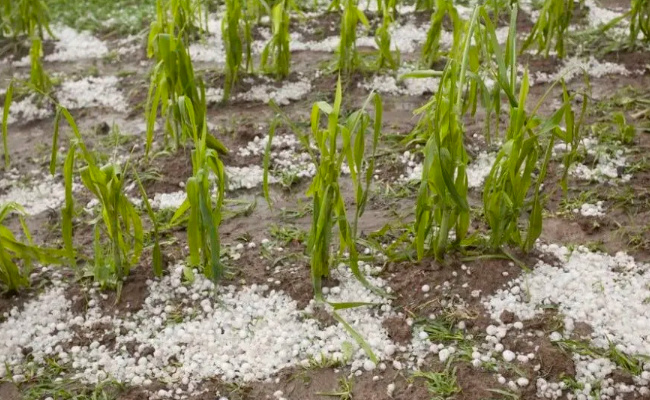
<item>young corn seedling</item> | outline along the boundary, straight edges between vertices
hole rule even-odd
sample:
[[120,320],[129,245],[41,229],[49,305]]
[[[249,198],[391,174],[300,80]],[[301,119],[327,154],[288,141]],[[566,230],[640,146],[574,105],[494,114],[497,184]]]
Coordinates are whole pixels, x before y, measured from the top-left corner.
[[[541,98],[532,112],[528,115],[525,109],[529,86],[527,69],[521,82],[517,83],[516,38],[515,26],[517,9],[513,7],[509,34],[504,55],[499,50],[495,50],[495,57],[498,63],[497,82],[509,100],[510,110],[510,120],[504,141],[484,185],[483,197],[484,213],[490,229],[490,245],[495,249],[500,249],[506,244],[516,244],[526,251],[530,250],[541,233],[543,200],[541,191],[556,139],[562,140],[566,145],[564,182],[566,180],[568,169],[575,157],[579,141],[580,121],[576,124],[575,116],[570,106],[572,99],[562,81],[564,103],[552,116],[542,122],[535,114],[548,93]],[[521,216],[526,213],[529,215],[526,232],[522,230],[519,223]],[[539,138],[551,134],[545,151]],[[583,115],[586,108],[586,95],[583,106]],[[559,126],[564,118],[565,129]],[[496,37],[492,31],[492,42],[496,41]],[[515,95],[519,86],[519,96]]]
[[[147,123],[146,154],[148,155],[152,145],[154,130],[158,109],[165,118],[165,143],[171,140],[176,148],[185,143],[188,137],[182,127],[181,112],[177,99],[181,97],[188,99],[193,103],[199,125],[199,132],[204,132],[201,126],[204,122],[204,115],[206,111],[204,87],[202,81],[195,77],[193,65],[188,52],[181,38],[168,33],[163,33],[152,30],[149,40],[149,54],[158,60],[153,71],[147,99],[146,113]],[[209,147],[223,152],[227,151],[225,147],[218,139],[209,134],[205,141]]]
[[418,111],[424,113],[418,128],[424,130],[428,138],[425,146],[422,177],[416,205],[416,217],[414,227],[416,251],[419,259],[423,258],[427,253],[431,253],[438,259],[442,258],[448,247],[449,234],[454,230],[456,242],[460,242],[466,234],[469,226],[469,206],[467,202],[467,192],[468,188],[466,168],[468,158],[464,145],[464,128],[462,122],[465,86],[468,74],[469,58],[472,36],[477,23],[479,8],[474,11],[465,33],[462,45],[452,50],[454,54],[449,60],[442,74],[435,98]]
[[289,32],[290,18],[290,9],[295,7],[293,0],[279,0],[275,6],[273,6],[271,14],[272,32],[272,36],[262,52],[261,59],[261,68],[266,71],[273,74],[278,78],[283,78],[288,76],[290,67],[290,36]]
[[522,45],[521,51],[522,53],[534,43],[537,45],[538,52],[543,53],[547,58],[553,46],[559,58],[563,58],[566,54],[565,45],[565,36],[572,18],[574,6],[574,1],[570,0],[545,0],[541,11],[538,18],[529,35]]
[[[84,165],[78,171],[83,186],[93,194],[101,206],[101,214],[95,227],[95,265],[90,273],[102,287],[116,287],[119,291],[132,266],[138,263],[143,247],[144,234],[141,219],[133,204],[123,191],[125,176],[118,165],[111,163],[102,166],[98,165],[92,152],[87,149],[76,124],[68,110],[58,105],[55,120],[55,131],[53,143],[53,149],[57,148],[59,129],[62,117],[66,119],[72,130],[71,144],[64,163],[65,205],[62,215],[62,226],[65,248],[71,264],[76,265],[76,259],[72,235],[72,223],[74,204],[72,193],[72,187],[75,165],[75,160],[78,154]],[[51,168],[56,165],[56,151],[52,152]],[[108,241],[109,247],[105,253],[102,236]]]
[[[390,5],[386,3],[386,6],[382,8],[382,12],[383,16],[382,23],[377,29],[375,35],[375,41],[378,47],[378,55],[376,63],[376,69],[382,69],[387,67],[394,70],[398,68],[400,64],[400,54],[398,48],[395,52],[391,51],[391,40],[390,27],[393,20],[390,9]],[[380,0],[378,4],[382,4]]]
[[[41,248],[33,244],[30,232],[23,217],[24,211],[21,206],[15,203],[7,203],[0,206],[0,287],[10,292],[15,292],[30,285],[29,276],[32,270],[34,261],[45,264],[56,264],[61,263],[61,252],[57,250],[47,249]],[[8,227],[4,226],[3,223],[12,212],[18,213],[21,227],[23,231],[23,235],[27,241],[26,243],[18,240]]]
[[[225,175],[224,168],[217,151],[208,147],[206,140],[206,121],[198,121],[192,102],[188,98],[182,97],[178,99],[182,118],[183,129],[193,138],[195,147],[192,153],[193,176],[189,178],[186,186],[187,198],[175,213],[170,222],[174,223],[189,212],[187,231],[190,255],[189,264],[185,271],[187,276],[191,277],[192,268],[198,268],[203,271],[204,275],[215,282],[223,276],[224,270],[220,259],[221,253],[219,234],[218,230],[222,219],[222,209],[225,190]],[[210,177],[212,173],[216,178],[216,188],[214,180]],[[212,192],[216,189],[216,200]],[[206,118],[204,113],[201,118]]]
[[458,42],[462,29],[462,22],[454,5],[452,0],[436,0],[436,10],[431,17],[431,25],[427,33],[427,38],[422,49],[421,62],[426,68],[430,68],[440,57],[440,43],[443,21],[446,16],[451,19],[453,27],[454,43]]
[[340,31],[340,42],[337,51],[338,56],[337,67],[338,71],[345,74],[348,74],[357,69],[362,65],[362,61],[356,46],[356,35],[359,22],[368,29],[369,23],[366,17],[358,7],[357,0],[346,0],[341,22]]

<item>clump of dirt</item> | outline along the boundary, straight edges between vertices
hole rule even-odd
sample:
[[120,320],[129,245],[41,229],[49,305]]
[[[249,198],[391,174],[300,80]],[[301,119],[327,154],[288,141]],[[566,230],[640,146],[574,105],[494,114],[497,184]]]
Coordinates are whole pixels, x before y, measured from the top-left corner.
[[453,397],[457,400],[471,400],[492,398],[493,394],[488,389],[493,388],[496,383],[495,377],[490,373],[473,367],[467,364],[457,364],[456,369],[457,382],[461,389],[460,393]]
[[10,382],[0,382],[0,399],[5,400],[21,400],[22,397],[18,388],[16,385]]
[[297,19],[292,19],[289,28],[291,32],[301,33],[303,42],[315,41],[316,42],[321,41],[330,36],[335,36],[339,34],[341,15],[337,12],[329,12],[318,16],[318,18],[311,18],[306,25]]
[[396,316],[394,317],[390,317],[386,319],[382,322],[382,325],[387,332],[390,339],[396,343],[400,345],[405,345],[409,343],[411,339],[412,335],[411,328],[407,323],[405,317]]
[[[468,326],[476,330],[481,330],[491,323],[490,317],[486,314],[483,306],[480,301],[481,297],[490,295],[509,281],[518,277],[522,270],[513,263],[500,259],[491,259],[462,262],[457,259],[451,259],[444,265],[430,259],[426,259],[418,263],[406,262],[389,265],[388,271],[391,275],[387,278],[395,296],[394,305],[423,316],[442,311],[448,311],[449,304],[459,303],[463,304],[462,310],[458,310],[458,317],[465,320]],[[536,262],[536,254],[531,254],[523,258],[525,263],[532,268]],[[430,292],[424,292],[420,289],[425,285],[429,286]]]
[[551,74],[557,71],[558,67],[560,63],[556,56],[552,56],[546,57],[537,56],[525,53],[521,56],[520,60],[520,64],[528,66],[529,71],[533,71],[546,74]]
[[[110,311],[119,316],[123,316],[129,313],[134,313],[140,310],[149,294],[149,289],[146,281],[154,278],[152,267],[148,268],[141,266],[131,270],[129,275],[123,285],[120,298],[117,298],[117,292],[114,290],[108,290],[101,293],[105,296],[98,296],[99,306],[106,314]],[[72,314],[84,314],[88,308],[87,304],[90,299],[85,289],[78,285],[71,285],[66,291],[66,298],[72,302],[71,308]]]
[[164,388],[163,384],[155,383],[153,385],[146,387],[133,387],[129,389],[124,393],[120,394],[117,398],[117,400],[148,400],[151,398],[151,394],[156,392],[160,389]]
[[546,338],[543,338],[537,342],[538,349],[536,355],[536,356],[541,366],[540,372],[542,376],[549,376],[558,379],[569,376],[575,376],[575,366],[573,361],[571,355],[563,351],[553,344]]
[[17,308],[18,311],[21,311],[25,303],[31,299],[31,296],[27,293],[16,293],[2,292],[0,295],[0,322],[4,321],[4,314],[10,312],[13,308]]
[[146,281],[154,278],[152,268],[145,268],[141,266],[133,269],[123,285],[120,298],[117,298],[117,293],[113,291],[107,293],[108,297],[102,300],[102,309],[112,309],[119,315],[124,315],[128,313],[134,313],[140,310],[149,294],[149,288]]
[[188,178],[192,176],[192,168],[191,155],[189,149],[181,150],[172,155],[158,157],[153,160],[154,170],[158,176],[154,179],[143,179],[143,184],[149,197],[153,197],[157,193],[169,193],[176,192],[184,189],[179,185],[186,182]]
[[612,52],[608,53],[604,56],[604,60],[607,61],[619,64],[623,64],[629,71],[638,71],[642,73],[650,70],[650,52],[646,51],[640,51],[626,51]]

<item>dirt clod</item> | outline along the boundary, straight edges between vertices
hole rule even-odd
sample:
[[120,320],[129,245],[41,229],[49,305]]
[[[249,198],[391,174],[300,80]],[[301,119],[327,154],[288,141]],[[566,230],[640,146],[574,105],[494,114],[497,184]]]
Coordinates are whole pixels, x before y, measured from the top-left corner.
[[406,319],[404,317],[396,316],[388,318],[383,321],[382,325],[386,330],[390,339],[396,343],[402,345],[407,344],[411,339],[411,335],[412,335],[410,326],[406,323]]

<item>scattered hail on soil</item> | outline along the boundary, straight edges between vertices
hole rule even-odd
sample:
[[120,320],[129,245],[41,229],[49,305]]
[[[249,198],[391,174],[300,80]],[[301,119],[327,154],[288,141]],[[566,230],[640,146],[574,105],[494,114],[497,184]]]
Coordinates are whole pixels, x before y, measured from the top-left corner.
[[[48,357],[73,366],[76,378],[84,382],[97,383],[109,378],[130,384],[147,386],[156,381],[167,382],[170,389],[181,387],[191,392],[202,379],[218,376],[227,381],[267,380],[280,369],[295,365],[309,365],[310,361],[323,362],[328,359],[350,364],[352,371],[371,371],[377,367],[340,324],[322,327],[311,316],[316,306],[313,301],[303,310],[298,309],[294,300],[272,287],[280,282],[239,288],[232,286],[218,287],[198,274],[192,283],[183,282],[184,266],[180,264],[172,267],[171,274],[159,280],[148,281],[148,295],[141,310],[123,317],[103,313],[100,305],[104,294],[95,288],[88,289],[86,295],[89,299],[85,313],[72,312],[73,302],[84,301],[80,296],[68,300],[65,295],[67,287],[55,270],[45,269],[55,277],[52,286],[37,298],[27,303],[22,311],[12,310],[0,326],[0,362],[8,364],[9,369],[0,371],[0,377],[9,371],[17,382],[23,381],[30,365],[37,367]],[[395,345],[389,340],[382,323],[385,318],[396,315],[387,300],[376,295],[361,285],[342,264],[332,275],[341,283],[328,289],[326,297],[329,302],[363,301],[377,306],[340,310],[340,315],[363,336],[381,360],[397,357]],[[370,277],[370,282],[377,287],[385,287],[385,281]],[[24,360],[25,348],[30,348],[31,361]],[[109,336],[116,338],[114,345],[106,344]],[[365,272],[373,272],[371,265],[363,265]],[[75,344],[74,338],[82,338],[83,344]]]
[[[489,153],[482,151],[469,163],[466,170],[469,188],[480,188],[489,174],[492,166],[496,158],[496,153]],[[415,161],[417,154],[405,151],[399,159],[406,167],[406,173],[400,176],[401,180],[409,182],[420,182],[422,171],[422,163]]]
[[119,79],[114,76],[106,76],[104,77],[88,77],[74,81],[67,80],[63,82],[57,93],[60,104],[69,109],[100,107],[111,108],[119,112],[127,112],[127,103],[121,91],[118,89]]
[[[520,321],[531,320],[551,308],[556,309],[562,318],[563,332],[554,331],[549,335],[550,341],[557,342],[569,339],[578,323],[588,324],[592,331],[589,336],[590,344],[596,348],[611,351],[612,347],[617,351],[633,358],[650,353],[650,339],[647,335],[650,330],[650,265],[637,262],[622,251],[613,256],[591,252],[582,246],[573,250],[557,245],[540,245],[540,250],[553,255],[559,259],[558,265],[554,265],[539,261],[532,272],[514,280],[484,302],[493,319],[498,321],[503,312],[513,312]],[[599,384],[602,399],[612,399],[621,394],[631,392],[647,397],[650,380],[650,362],[638,361],[642,367],[634,380],[634,385],[615,382],[607,376],[617,367],[609,358],[581,355],[575,353],[574,357],[577,372],[576,380],[585,386],[573,394],[585,400]],[[553,385],[540,378],[537,382],[538,393],[549,398],[559,398],[565,390],[557,381]],[[513,359],[513,355],[504,351],[503,357]]]
[[107,55],[109,51],[106,44],[88,32],[79,32],[69,27],[56,25],[52,28],[55,40],[54,49],[53,53],[45,56],[45,61],[56,62],[68,62],[86,59],[95,59],[103,57]]
[[30,215],[36,215],[48,210],[58,210],[65,198],[65,194],[64,185],[49,174],[43,175],[35,171],[34,175],[30,177],[28,182],[21,180],[22,176],[16,169],[7,172],[0,180],[0,193],[4,192],[4,194],[0,194],[0,204],[15,202],[22,206],[26,213]]

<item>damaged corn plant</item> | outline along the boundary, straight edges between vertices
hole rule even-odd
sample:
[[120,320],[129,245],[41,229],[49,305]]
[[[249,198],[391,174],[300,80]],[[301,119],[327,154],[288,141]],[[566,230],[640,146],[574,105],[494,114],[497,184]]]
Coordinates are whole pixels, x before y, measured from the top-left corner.
[[634,43],[641,34],[642,40],[646,42],[650,42],[650,0],[631,0],[630,21],[630,42]]
[[[152,29],[149,39],[149,56],[155,56],[157,62],[153,70],[147,98],[146,111],[147,132],[146,137],[146,154],[148,155],[153,144],[155,124],[159,109],[161,114],[165,119],[165,146],[172,145],[175,149],[185,144],[187,140],[192,138],[182,126],[181,105],[176,101],[181,98],[191,101],[197,114],[195,119],[199,122],[198,132],[205,132],[201,125],[205,122],[205,92],[202,80],[195,76],[193,65],[186,47],[181,37],[173,36],[173,27],[167,33]],[[225,153],[226,147],[212,135],[207,134],[206,142],[209,147]]]
[[229,100],[232,89],[236,82],[244,59],[244,52],[246,56],[246,63],[244,68],[252,73],[252,51],[251,46],[252,40],[250,24],[249,18],[244,18],[241,1],[236,0],[225,0],[226,11],[221,25],[223,42],[226,55],[225,77],[223,101]]
[[[394,6],[394,0],[388,0],[380,9],[382,16],[382,22],[376,30],[375,33],[375,39],[378,49],[378,54],[376,64],[376,69],[380,70],[385,68],[389,68],[395,70],[400,66],[400,53],[398,47],[393,51],[391,48],[391,36],[390,29],[393,19],[392,6]],[[378,0],[378,5],[382,5],[382,0]]]
[[450,234],[454,232],[455,242],[460,243],[467,233],[470,218],[467,197],[468,185],[466,171],[468,159],[464,144],[464,128],[462,120],[468,72],[471,51],[477,51],[471,46],[472,37],[477,24],[479,8],[475,8],[471,19],[463,31],[462,41],[456,41],[450,58],[444,70],[440,75],[440,80],[434,99],[415,112],[423,114],[415,130],[425,133],[427,140],[425,145],[421,181],[417,198],[415,222],[413,228],[415,236],[415,247],[419,260],[430,253],[437,259],[442,258],[448,249]]
[[[57,105],[53,143],[52,149],[58,148],[58,138],[62,119],[66,120],[73,133],[63,167],[63,174],[65,186],[65,203],[62,213],[62,232],[66,254],[71,265],[77,266],[77,254],[73,242],[73,224],[74,212],[73,181],[75,176],[79,177],[83,185],[93,196],[101,208],[100,213],[92,223],[94,240],[94,259],[92,267],[86,272],[103,288],[116,288],[120,291],[124,280],[129,275],[130,269],[138,263],[143,249],[144,232],[140,216],[133,203],[124,191],[125,175],[118,163],[110,162],[100,167],[95,156],[86,146],[74,119],[66,108]],[[51,171],[53,174],[56,163],[57,152],[53,149],[51,163]],[[76,169],[77,161],[83,165]]]
[[[496,43],[496,36],[492,33],[491,41],[498,67],[495,77],[499,86],[509,100],[510,114],[509,123],[503,143],[484,185],[483,198],[484,215],[490,228],[490,246],[497,251],[505,245],[515,245],[526,251],[531,250],[542,231],[543,194],[542,190],[552,153],[557,140],[563,142],[565,149],[563,185],[565,186],[568,170],[574,160],[580,140],[580,125],[586,109],[587,97],[584,96],[581,116],[577,122],[571,104],[573,99],[562,80],[563,96],[563,104],[548,118],[544,119],[536,115],[537,111],[554,85],[540,99],[530,113],[525,112],[529,87],[528,72],[526,68],[520,83],[517,78],[516,37],[515,27],[517,10],[516,5],[512,10],[510,28],[504,55]],[[524,215],[528,215],[528,222],[523,226],[519,223]]]
[[47,4],[42,0],[0,0],[0,38],[5,37],[11,38],[15,42],[26,38],[31,42],[30,55],[30,84],[39,92],[47,93],[51,90],[52,84],[50,77],[47,75],[42,65],[43,50],[42,47],[46,32],[50,37],[54,37],[49,25],[50,20]]
[[164,31],[182,35],[185,41],[189,42],[190,38],[196,37],[207,30],[207,12],[204,8],[202,0],[156,0],[156,20],[151,23],[149,42],[151,42],[152,36]]
[[574,1],[556,0],[545,0],[538,18],[529,35],[522,45],[521,52],[523,52],[535,44],[539,53],[543,53],[545,57],[548,57],[551,49],[554,49],[560,59],[566,55],[565,42],[565,37],[573,15],[574,7]]
[[441,56],[440,51],[440,42],[443,29],[443,22],[447,17],[451,20],[453,28],[453,40],[455,44],[459,39],[462,32],[462,28],[463,24],[454,5],[452,0],[436,0],[436,9],[431,16],[431,24],[428,31],[426,40],[422,48],[421,62],[424,68],[431,68],[435,62],[439,60]]
[[[316,299],[322,300],[322,279],[328,277],[332,260],[332,233],[335,225],[338,225],[340,246],[339,253],[349,252],[350,267],[355,277],[367,286],[371,287],[359,269],[358,254],[356,247],[357,229],[358,221],[364,212],[375,167],[375,156],[382,124],[383,106],[380,95],[372,92],[360,109],[353,112],[345,119],[341,114],[342,97],[341,77],[338,78],[333,105],[323,101],[313,103],[310,121],[311,133],[306,133],[283,114],[277,105],[272,105],[294,132],[316,168],[316,172],[306,194],[313,199],[313,208],[311,229],[309,235],[307,249],[311,259],[311,274]],[[340,188],[339,181],[344,170],[348,170],[354,187],[355,203],[354,219],[350,221],[347,216],[345,203]],[[278,119],[271,126],[264,162],[264,191],[268,202],[268,176],[270,169],[268,160]],[[366,134],[372,131],[370,154],[366,148]],[[374,108],[374,119],[367,109],[371,101]]]
[[[205,276],[213,281],[219,280],[224,275],[224,269],[221,260],[221,247],[219,235],[219,227],[221,223],[226,178],[223,165],[216,150],[209,147],[206,139],[209,135],[206,130],[205,112],[196,112],[191,100],[185,97],[181,97],[177,100],[180,107],[182,129],[192,138],[194,145],[192,157],[193,174],[186,183],[186,198],[172,218],[171,223],[175,223],[187,215],[187,229],[189,252],[189,263],[185,270],[186,278],[192,279],[192,269],[196,268],[203,272]],[[197,120],[200,114],[203,121]],[[201,107],[206,107],[204,102]]]
[[[357,228],[359,219],[363,214],[367,202],[375,167],[375,157],[382,125],[383,103],[379,94],[371,93],[360,109],[350,113],[347,118],[343,118],[341,109],[343,98],[340,77],[338,78],[333,105],[321,100],[313,104],[310,121],[310,134],[304,132],[285,116],[285,120],[297,136],[303,147],[308,153],[316,169],[314,177],[307,191],[307,195],[312,198],[313,209],[311,226],[308,238],[307,249],[310,259],[312,283],[315,299],[320,302],[325,302],[322,289],[322,280],[330,276],[330,266],[346,252],[352,274],[367,288],[380,294],[384,294],[380,289],[371,285],[360,268],[357,246]],[[334,309],[333,315],[348,331],[374,362],[377,360],[370,347],[365,341],[335,310],[362,306],[366,303],[351,303],[329,303]],[[354,189],[355,205],[354,220],[348,220],[345,202],[339,181],[344,170],[348,168]],[[265,193],[268,201],[268,182],[269,166],[268,159],[276,123],[273,123],[266,150],[264,175]],[[337,258],[332,255],[334,227],[338,227],[339,250]],[[372,131],[370,151],[366,149],[366,135]],[[374,119],[367,109],[371,101],[374,108]]]
[[345,0],[343,13],[341,18],[340,29],[340,41],[337,50],[337,55],[338,59],[336,63],[336,69],[342,74],[346,75],[362,67],[363,63],[360,55],[356,46],[357,30],[360,24],[365,28],[369,28],[370,24],[364,13],[359,9],[357,0]]
[[271,13],[271,19],[272,37],[264,48],[261,57],[261,68],[268,73],[274,74],[278,78],[284,78],[289,76],[291,55],[290,52],[290,35],[289,31],[290,19],[290,11],[296,7],[292,0],[279,0],[273,7]]

